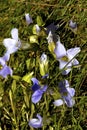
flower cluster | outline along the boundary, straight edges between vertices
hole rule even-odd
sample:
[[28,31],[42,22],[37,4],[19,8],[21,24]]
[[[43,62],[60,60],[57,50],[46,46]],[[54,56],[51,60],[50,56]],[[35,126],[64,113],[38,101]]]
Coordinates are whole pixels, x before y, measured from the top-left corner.
[[[48,49],[53,56],[55,60],[57,60],[59,63],[59,69],[62,75],[68,75],[72,69],[73,66],[77,66],[79,63],[79,62],[76,58],[77,54],[81,51],[80,48],[80,47],[71,48],[67,50],[66,50],[65,46],[61,43],[60,38],[60,37],[55,34],[56,29],[57,29],[53,23],[45,28],[44,26],[44,22],[42,21],[41,17],[38,16],[37,19],[37,24],[34,25],[32,31],[33,35],[29,36],[29,40],[30,44],[38,44],[39,46],[39,40],[40,42],[41,38],[45,37],[45,41],[47,42],[48,48]],[[10,55],[17,51],[21,46],[21,42],[18,36],[18,30],[19,29],[15,28],[11,30],[11,37],[13,38],[7,38],[3,40],[3,45],[5,46],[6,50],[6,51],[3,57],[0,57],[0,63],[2,67],[0,71],[0,75],[5,78],[10,74],[11,76],[13,72],[11,68],[7,65],[7,61],[9,61],[10,57]],[[70,87],[69,83],[67,79],[63,79],[65,80],[59,82],[58,87],[60,98],[59,98],[53,102],[53,105],[56,106],[60,106],[64,104],[65,104],[69,107],[73,107],[73,106],[75,103],[74,97],[75,93],[75,89]],[[50,86],[47,82],[45,83],[41,83],[37,78],[32,76],[30,80],[31,80],[33,84],[32,84],[31,88],[32,92],[31,101],[33,104],[36,104],[41,101],[44,94],[45,93],[46,93]],[[49,59],[47,54],[45,53],[47,52],[43,52],[41,56],[40,54],[38,65],[39,65],[39,70],[40,74],[42,77],[42,81],[47,79],[50,76],[49,71]],[[41,128],[43,125],[43,118],[39,115],[41,114],[37,114],[36,118],[30,119],[29,122],[29,126],[36,128]],[[30,15],[29,14],[25,14],[25,17],[27,25],[30,26],[30,24],[33,24],[33,21]],[[72,19],[69,24],[69,26],[73,29],[77,28],[77,24],[72,22]]]

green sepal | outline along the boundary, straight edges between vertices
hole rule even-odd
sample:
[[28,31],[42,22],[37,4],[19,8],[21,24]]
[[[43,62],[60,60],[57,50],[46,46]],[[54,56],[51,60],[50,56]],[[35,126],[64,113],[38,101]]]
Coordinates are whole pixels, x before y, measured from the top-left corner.
[[24,76],[23,76],[22,80],[28,83],[31,83],[31,79],[33,75],[34,72],[30,72],[32,73],[29,73]]
[[40,26],[44,26],[44,23],[41,16],[37,16],[37,24]]

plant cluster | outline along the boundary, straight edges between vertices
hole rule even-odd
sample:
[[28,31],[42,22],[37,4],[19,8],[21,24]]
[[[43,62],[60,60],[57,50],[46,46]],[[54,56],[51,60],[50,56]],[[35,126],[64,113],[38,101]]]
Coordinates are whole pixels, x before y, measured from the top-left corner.
[[[47,25],[46,27],[44,22],[40,16],[37,16],[36,21],[37,21],[36,25],[29,14],[25,14],[25,16],[27,27],[31,27],[32,32],[28,39],[29,41],[28,40],[29,43],[24,42],[19,38],[18,33],[18,29],[14,27],[11,31],[11,37],[13,38],[6,38],[3,40],[3,44],[6,49],[5,53],[4,54],[0,59],[0,63],[1,67],[0,72],[0,76],[4,78],[8,81],[8,77],[11,78],[8,75],[12,76],[13,79],[15,79],[12,84],[12,90],[9,91],[9,96],[11,103],[12,110],[14,115],[13,122],[15,122],[17,128],[18,126],[14,105],[13,98],[13,96],[16,88],[15,87],[16,82],[15,80],[19,81],[21,86],[22,86],[24,97],[24,101],[27,107],[27,111],[29,106],[29,97],[27,91],[31,91],[31,96],[30,98],[32,103],[30,104],[39,104],[40,106],[40,101],[44,102],[43,101],[43,97],[44,99],[46,95],[48,96],[52,96],[54,100],[55,101],[51,101],[54,107],[59,106],[63,106],[65,105],[70,108],[74,106],[75,102],[74,96],[75,94],[75,89],[71,87],[69,86],[71,86],[68,80],[68,76],[70,72],[71,72],[73,68],[78,68],[79,64],[79,62],[76,58],[76,57],[80,51],[80,47],[78,47],[67,49],[65,47],[61,42],[60,40],[60,36],[56,33],[58,26],[54,25],[54,23],[51,23],[48,27]],[[35,70],[33,67],[29,68],[29,73],[25,74],[23,77],[17,76],[14,75],[15,71],[15,69],[10,67],[11,65],[12,64],[8,65],[9,61],[11,60],[11,56],[16,53],[17,54],[19,50],[25,51],[23,52],[28,51],[33,53],[34,57],[27,60],[26,62],[26,66],[27,68],[34,65],[32,64],[35,63]],[[29,118],[29,113],[27,112],[27,114],[26,115],[29,126],[35,128],[40,128],[45,125],[46,125],[46,121],[44,119],[40,114],[41,113],[37,113],[37,118]],[[58,81],[57,94],[55,94],[55,90],[50,85],[55,84],[55,79],[56,81],[59,79],[56,79],[56,75],[54,75],[55,72],[50,72],[49,66],[53,66],[54,61],[58,64],[54,66],[55,70],[51,70],[56,72],[56,68],[57,68],[58,74],[61,78],[63,76],[62,80],[59,83]],[[77,24],[71,20],[70,19],[69,26],[73,31],[77,31]],[[25,85],[24,84],[30,85],[30,89],[26,89]],[[26,109],[25,105],[23,103],[22,110]],[[53,63],[50,62],[50,59],[52,59]],[[30,107],[33,109],[34,105]],[[47,125],[51,122],[49,121],[48,121]]]

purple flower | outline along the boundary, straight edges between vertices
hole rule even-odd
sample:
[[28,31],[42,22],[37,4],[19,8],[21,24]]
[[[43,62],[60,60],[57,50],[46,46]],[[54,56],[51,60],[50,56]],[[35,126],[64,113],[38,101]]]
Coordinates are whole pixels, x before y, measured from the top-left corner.
[[17,28],[13,28],[11,31],[11,34],[12,38],[7,38],[3,40],[3,43],[6,48],[7,53],[10,54],[14,53],[15,52],[20,48],[21,44],[20,40],[18,36],[18,29]]
[[27,14],[25,14],[26,23],[29,25],[29,24],[33,23],[33,21],[28,12]]
[[4,78],[8,77],[6,76],[10,74],[11,76],[12,74],[12,69],[8,66],[6,65],[6,61],[8,61],[10,57],[10,53],[11,54],[15,52],[20,48],[21,44],[20,40],[18,36],[18,29],[17,28],[13,28],[11,31],[11,34],[12,38],[7,38],[3,40],[3,43],[6,48],[6,52],[3,57],[0,58],[0,63],[2,67],[0,71],[0,75],[4,77]]
[[0,75],[5,78],[8,76],[6,75],[10,75],[8,74],[12,75],[12,69],[8,66],[6,65],[6,61],[8,61],[10,56],[9,55],[8,53],[4,53],[6,54],[2,57],[0,57],[0,64],[2,67],[0,71]]
[[63,75],[67,75],[71,70],[71,67],[74,65],[78,65],[79,64],[78,60],[74,58],[81,50],[80,51],[80,47],[77,47],[66,50],[64,46],[60,41],[60,38],[56,44],[56,49],[55,47],[54,51],[56,55],[56,57],[59,62],[59,69],[63,69],[65,66],[65,68],[62,73]]
[[39,89],[40,89],[39,81],[35,78],[33,78],[31,79],[33,83],[32,90],[35,91]]
[[74,88],[70,88],[69,85],[68,81],[67,80],[63,80],[65,81],[60,82],[58,88],[59,86],[59,91],[61,95],[61,99],[55,100],[54,103],[55,106],[59,106],[63,104],[64,103],[69,107],[73,107],[74,103],[75,105],[75,99],[74,101],[73,97],[75,94],[75,89]]
[[43,120],[41,116],[40,116],[38,113],[36,117],[38,118],[36,118],[30,119],[29,123],[29,127],[30,126],[34,128],[41,128],[43,125],[42,120]]
[[47,85],[45,85],[41,87],[40,88],[39,81],[35,78],[30,79],[33,81],[32,91],[33,89],[34,93],[32,94],[32,98],[31,98],[33,103],[35,103],[35,104],[39,102],[42,97],[43,93],[47,90]]
[[36,104],[37,103],[39,102],[42,97],[43,93],[47,90],[47,86],[43,86],[43,88],[41,88],[35,91],[32,96],[32,102]]

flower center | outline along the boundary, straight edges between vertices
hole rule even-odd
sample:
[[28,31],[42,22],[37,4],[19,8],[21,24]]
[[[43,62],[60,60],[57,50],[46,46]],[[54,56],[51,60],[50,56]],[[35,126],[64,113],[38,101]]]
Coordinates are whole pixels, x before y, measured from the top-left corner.
[[63,96],[67,96],[67,94],[69,93],[65,92],[64,91]]
[[1,70],[3,66],[0,64],[0,70]]
[[67,56],[64,56],[60,59],[66,62],[70,61],[69,60]]

